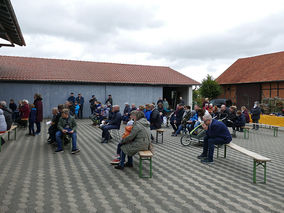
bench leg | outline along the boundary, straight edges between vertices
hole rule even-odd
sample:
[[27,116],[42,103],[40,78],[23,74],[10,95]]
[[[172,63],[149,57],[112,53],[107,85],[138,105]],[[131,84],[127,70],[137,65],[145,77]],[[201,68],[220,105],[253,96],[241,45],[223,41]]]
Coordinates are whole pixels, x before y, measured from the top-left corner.
[[226,158],[226,155],[227,147],[225,143],[224,148],[224,158]]
[[152,158],[150,158],[150,178],[152,178]]
[[256,183],[256,160],[254,160],[253,171],[253,183]]
[[249,139],[249,130],[248,129],[244,129],[244,139]]
[[278,135],[278,128],[274,127],[273,130],[274,128],[274,137],[277,137]]
[[217,145],[217,158],[219,158],[219,145]]
[[162,144],[163,142],[163,132],[161,133],[162,137]]
[[14,138],[16,141],[16,129],[18,128],[15,128],[14,131]]
[[266,163],[265,161],[263,165],[264,169],[264,183],[266,183]]
[[140,156],[139,163],[139,177],[142,178],[142,160]]
[[158,132],[156,130],[156,143],[158,143]]

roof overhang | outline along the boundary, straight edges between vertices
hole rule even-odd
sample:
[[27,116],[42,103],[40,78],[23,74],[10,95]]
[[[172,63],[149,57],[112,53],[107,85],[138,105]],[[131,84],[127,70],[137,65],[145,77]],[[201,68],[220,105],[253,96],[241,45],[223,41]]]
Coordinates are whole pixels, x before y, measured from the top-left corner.
[[16,44],[20,46],[24,46],[26,45],[20,28],[14,11],[11,3],[10,0],[0,0],[0,38],[1,38],[10,42],[10,44],[1,44],[0,42],[0,47],[3,46],[10,46],[14,47],[15,45],[13,44]]

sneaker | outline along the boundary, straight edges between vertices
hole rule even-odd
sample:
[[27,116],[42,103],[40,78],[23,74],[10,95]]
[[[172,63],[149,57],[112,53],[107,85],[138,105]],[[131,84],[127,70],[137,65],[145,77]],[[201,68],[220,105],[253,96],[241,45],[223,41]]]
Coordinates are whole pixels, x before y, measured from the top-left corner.
[[133,166],[134,165],[127,162],[125,165],[125,167],[129,167],[132,168]]
[[199,159],[206,159],[207,157],[208,156],[200,155],[196,157]]
[[114,165],[118,165],[120,162],[120,160],[119,159],[116,159],[112,160],[110,164]]
[[73,150],[72,149],[71,154],[75,154],[81,151],[79,150],[81,149],[75,149],[77,150]]
[[114,167],[115,169],[122,170],[125,168],[123,167],[122,167],[119,165],[118,165]]
[[60,153],[65,151],[62,149],[58,149],[54,151],[56,152],[54,153]]
[[210,159],[206,158],[202,160],[201,159],[201,163],[208,164],[213,164],[214,162],[213,161],[209,161],[209,160]]

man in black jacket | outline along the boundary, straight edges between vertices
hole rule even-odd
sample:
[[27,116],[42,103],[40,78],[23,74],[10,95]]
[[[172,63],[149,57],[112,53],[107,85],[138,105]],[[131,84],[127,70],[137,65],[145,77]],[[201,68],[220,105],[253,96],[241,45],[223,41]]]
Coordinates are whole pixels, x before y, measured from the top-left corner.
[[161,128],[161,123],[162,123],[159,111],[155,108],[153,104],[151,104],[150,106],[151,112],[152,110],[150,117],[150,128],[151,130],[155,130]]
[[120,107],[118,105],[114,105],[112,109],[112,113],[110,115],[109,120],[108,120],[106,125],[104,125],[101,127],[102,131],[102,142],[100,143],[108,143],[109,139],[110,139],[110,135],[109,130],[112,129],[120,129],[120,126],[122,117],[120,112]]

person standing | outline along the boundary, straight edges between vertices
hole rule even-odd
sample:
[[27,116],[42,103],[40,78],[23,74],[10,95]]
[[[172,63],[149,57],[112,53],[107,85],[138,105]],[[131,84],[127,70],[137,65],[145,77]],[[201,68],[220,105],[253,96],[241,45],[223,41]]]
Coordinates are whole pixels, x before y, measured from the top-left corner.
[[164,98],[163,105],[164,109],[168,110],[169,108],[169,104],[166,98]]
[[41,123],[43,120],[43,109],[42,98],[40,94],[36,93],[34,96],[34,105],[36,109],[36,119],[35,121],[37,129],[35,134],[37,135],[40,134],[41,130]]
[[79,109],[78,118],[82,119],[83,117],[83,109],[84,101],[84,97],[81,97],[83,96],[79,93],[77,98],[76,99],[77,102],[80,108]]
[[111,93],[110,95],[109,93],[108,98],[105,103],[106,104],[111,103],[109,104],[113,105],[113,101]]
[[254,107],[252,108],[250,114],[251,112],[251,117],[253,124],[253,129],[257,130],[259,129],[259,125],[258,125],[260,117],[261,111],[261,107],[260,109],[259,104],[257,101],[254,103]]
[[7,108],[6,103],[5,101],[1,101],[0,104],[0,109],[4,110],[3,111],[3,112],[7,126],[7,130],[9,130],[11,127],[13,122],[12,117],[12,111],[11,113],[10,109]]
[[30,104],[30,108],[29,123],[29,132],[28,136],[29,135],[35,136],[34,125],[36,118],[36,109],[34,105],[35,104]]
[[14,101],[13,99],[10,99],[9,109],[12,111],[12,120],[15,121],[16,119],[16,112],[15,111],[17,110],[17,106]]

